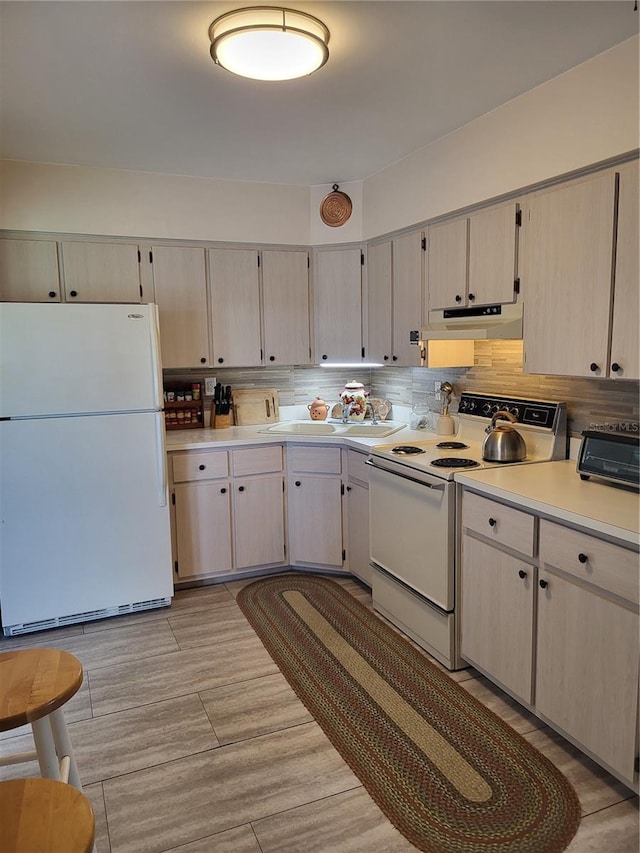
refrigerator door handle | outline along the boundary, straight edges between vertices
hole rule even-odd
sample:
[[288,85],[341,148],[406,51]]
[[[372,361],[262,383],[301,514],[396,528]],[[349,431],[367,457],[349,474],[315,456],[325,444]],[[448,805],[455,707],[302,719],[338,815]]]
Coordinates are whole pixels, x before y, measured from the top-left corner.
[[164,433],[165,429],[163,412],[155,413],[156,435],[156,460],[158,491],[158,506],[167,506],[167,491],[168,491],[166,455],[164,441]]
[[150,329],[151,339],[150,343],[151,347],[151,351],[153,382],[153,391],[156,409],[162,409],[163,405],[163,387],[160,344],[159,317],[157,305],[150,303],[151,317]]

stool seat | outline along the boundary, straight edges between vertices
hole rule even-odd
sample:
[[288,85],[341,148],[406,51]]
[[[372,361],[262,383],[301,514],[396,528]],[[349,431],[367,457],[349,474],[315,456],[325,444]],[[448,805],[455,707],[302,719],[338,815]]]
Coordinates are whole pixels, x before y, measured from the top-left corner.
[[4,853],[88,853],[93,849],[95,834],[95,821],[90,802],[78,789],[59,781],[39,778],[28,778],[0,782],[0,850]]
[[0,653],[0,732],[10,730],[47,716],[67,702],[79,689],[83,680],[83,670],[80,661],[68,652],[47,648],[38,648]]
[[48,648],[37,648],[0,653],[0,732],[7,731],[27,724],[31,725],[35,747],[35,752],[17,753],[0,758],[0,765],[23,763],[37,757],[41,776],[50,779],[67,781],[81,790],[80,778],[68,734],[62,706],[79,690],[83,679],[83,670],[80,661],[73,655],[67,652]]

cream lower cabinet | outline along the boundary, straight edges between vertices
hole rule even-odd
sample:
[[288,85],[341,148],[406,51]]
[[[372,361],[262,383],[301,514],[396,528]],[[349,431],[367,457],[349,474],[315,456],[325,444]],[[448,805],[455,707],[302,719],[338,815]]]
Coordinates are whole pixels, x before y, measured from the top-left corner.
[[250,569],[283,565],[285,555],[283,451],[280,445],[225,451],[209,450],[171,453],[173,530],[175,581],[179,583],[223,576]]
[[311,566],[345,570],[345,557],[343,539],[343,504],[342,453],[340,447],[317,447],[294,445],[287,448],[288,466],[288,515],[290,564],[296,566]]
[[639,665],[638,552],[484,497],[464,489],[462,501],[461,570],[461,655],[630,787],[637,789]]
[[372,586],[372,570],[370,565],[369,544],[369,503],[368,470],[366,464],[367,454],[348,449],[346,453],[347,461],[346,512],[346,560],[349,571],[370,587]]
[[637,754],[639,636],[638,597],[638,555],[631,551],[543,519],[540,529],[540,567],[538,592],[536,708],[538,712],[626,780],[632,782]]

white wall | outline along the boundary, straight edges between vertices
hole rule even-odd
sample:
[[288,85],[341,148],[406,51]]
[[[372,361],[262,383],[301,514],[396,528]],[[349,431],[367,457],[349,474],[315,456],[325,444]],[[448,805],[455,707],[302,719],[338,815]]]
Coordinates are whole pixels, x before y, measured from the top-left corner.
[[362,182],[350,182],[339,185],[353,200],[352,218],[342,228],[325,227],[319,216],[320,202],[331,186],[308,187],[228,181],[148,173],[8,161],[0,164],[0,229],[61,232],[158,238],[307,245],[355,242],[419,223],[439,215],[638,149],[638,61],[640,44],[637,36],[509,102]]
[[296,244],[309,245],[309,227],[310,191],[308,187],[218,180],[152,173],[9,161],[0,162],[0,228],[16,230],[43,231],[192,240]]
[[363,238],[368,239],[607,159],[639,148],[639,38],[634,37],[513,100],[366,179],[363,188]]

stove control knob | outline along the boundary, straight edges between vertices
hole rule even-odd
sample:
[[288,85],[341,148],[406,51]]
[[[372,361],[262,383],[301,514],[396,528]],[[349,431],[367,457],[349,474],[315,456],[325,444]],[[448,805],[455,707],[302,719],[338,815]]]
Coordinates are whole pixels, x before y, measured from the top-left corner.
[[500,411],[502,407],[498,404],[496,403],[491,406],[491,413],[494,414],[499,411]]
[[469,406],[467,400],[463,399],[462,399],[459,406],[459,412],[463,413],[468,411],[469,410]]
[[519,417],[519,410],[518,406],[513,406],[511,407],[507,410],[517,418]]
[[491,406],[489,403],[485,403],[482,408],[482,414],[486,416],[490,415],[491,413]]

